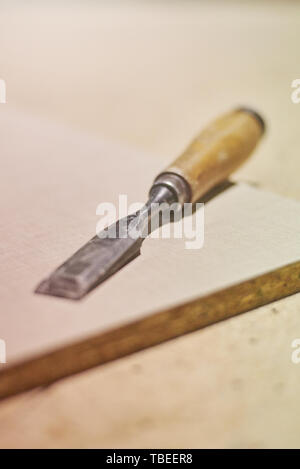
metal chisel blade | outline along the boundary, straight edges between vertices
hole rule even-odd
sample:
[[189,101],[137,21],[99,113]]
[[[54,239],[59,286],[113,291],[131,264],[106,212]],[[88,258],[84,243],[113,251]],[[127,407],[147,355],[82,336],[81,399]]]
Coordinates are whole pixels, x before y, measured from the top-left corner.
[[[93,288],[101,283],[111,275],[120,269],[133,259],[140,254],[140,249],[143,239],[140,237],[136,238],[130,237],[128,230],[123,237],[118,237],[112,238],[108,237],[102,238],[96,235],[86,244],[73,255],[63,264],[59,267],[47,278],[40,283],[35,291],[37,293],[67,298],[76,300],[81,298]],[[133,222],[133,216],[129,216],[127,220]],[[112,226],[102,232],[106,232],[114,227]],[[137,213],[136,217],[140,216]]]
[[164,186],[160,186],[152,191],[150,199],[140,210],[133,214],[129,215],[106,228],[95,236],[49,276],[39,284],[35,291],[37,293],[77,300],[82,298],[91,290],[115,273],[140,254],[141,245],[143,241],[148,234],[151,223],[156,216],[158,222],[160,213],[159,204],[155,204],[155,210],[153,210],[153,202],[166,202],[170,203],[174,202],[174,193]]

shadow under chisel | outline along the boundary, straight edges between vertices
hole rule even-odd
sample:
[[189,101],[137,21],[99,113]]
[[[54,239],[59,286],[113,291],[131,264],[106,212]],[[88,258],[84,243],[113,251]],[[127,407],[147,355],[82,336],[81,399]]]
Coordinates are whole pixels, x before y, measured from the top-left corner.
[[200,199],[206,201],[213,196],[213,189],[224,190],[224,185],[220,186],[227,178],[235,170],[247,159],[264,133],[264,123],[259,114],[248,108],[240,108],[222,116],[201,132],[182,155],[178,158],[160,174],[156,178],[150,190],[148,201],[141,210],[118,221],[95,236],[58,268],[47,278],[40,283],[35,291],[37,293],[77,300],[82,298],[90,291],[139,255],[142,242],[152,226],[157,226],[157,218],[163,219],[160,214],[169,209],[171,205],[178,204],[179,209],[177,213],[181,212],[180,208],[187,202],[193,203]]

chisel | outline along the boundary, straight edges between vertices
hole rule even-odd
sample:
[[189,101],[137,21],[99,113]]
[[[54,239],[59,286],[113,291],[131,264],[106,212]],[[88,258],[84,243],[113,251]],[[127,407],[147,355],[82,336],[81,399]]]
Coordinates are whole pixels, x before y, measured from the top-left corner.
[[[47,278],[41,282],[35,291],[38,293],[78,300],[85,296],[91,290],[140,254],[141,245],[153,216],[157,216],[157,210],[152,207],[169,206],[175,203],[182,207],[186,202],[194,203],[210,190],[222,182],[248,158],[263,134],[265,126],[262,117],[252,109],[246,108],[239,108],[220,117],[203,130],[188,147],[184,153],[162,172],[157,176],[149,192],[149,200],[140,210],[117,222],[96,235],[58,268]],[[117,236],[107,236],[113,231]]]

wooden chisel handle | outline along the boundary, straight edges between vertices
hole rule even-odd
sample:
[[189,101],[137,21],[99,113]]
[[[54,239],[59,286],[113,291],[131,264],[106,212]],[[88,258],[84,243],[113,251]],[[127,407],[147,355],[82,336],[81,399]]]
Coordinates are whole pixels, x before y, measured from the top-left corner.
[[253,110],[246,108],[240,108],[224,115],[217,119],[201,132],[192,142],[181,156],[180,156],[158,176],[157,180],[161,181],[168,175],[176,175],[181,177],[188,185],[189,196],[185,197],[186,201],[194,202],[215,186],[223,181],[248,158],[263,134],[264,130],[264,123],[262,118]]

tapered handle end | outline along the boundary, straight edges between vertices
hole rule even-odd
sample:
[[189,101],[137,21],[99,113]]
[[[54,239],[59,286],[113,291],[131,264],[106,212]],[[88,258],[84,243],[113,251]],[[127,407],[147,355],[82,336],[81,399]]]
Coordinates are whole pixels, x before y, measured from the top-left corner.
[[241,107],[222,116],[213,122],[198,135],[182,155],[173,162],[163,173],[176,174],[185,180],[189,186],[190,190],[190,201],[194,202],[215,186],[223,181],[243,163],[250,155],[261,138],[265,130],[265,124],[263,118],[255,111],[247,107]]

